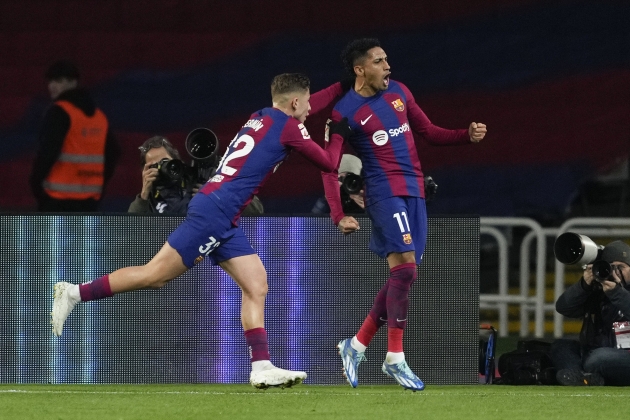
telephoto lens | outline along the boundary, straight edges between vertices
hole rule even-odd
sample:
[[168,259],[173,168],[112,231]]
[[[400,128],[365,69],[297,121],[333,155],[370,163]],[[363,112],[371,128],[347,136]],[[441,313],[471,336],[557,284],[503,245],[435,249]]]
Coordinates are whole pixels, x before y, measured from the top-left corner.
[[342,188],[347,194],[351,195],[355,194],[359,194],[363,187],[363,182],[361,176],[357,175],[353,173],[347,173],[344,177],[342,181]]
[[599,260],[594,262],[592,266],[592,272],[596,280],[600,281],[607,280],[611,280],[613,272],[615,268],[608,262],[603,260]]

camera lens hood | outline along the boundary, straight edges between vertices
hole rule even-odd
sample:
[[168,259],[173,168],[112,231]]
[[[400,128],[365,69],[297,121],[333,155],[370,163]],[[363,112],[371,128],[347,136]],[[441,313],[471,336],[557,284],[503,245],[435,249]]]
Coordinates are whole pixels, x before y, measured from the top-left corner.
[[589,264],[596,260],[601,251],[601,247],[595,244],[591,239],[586,236],[570,232],[567,232],[560,235],[556,240],[554,244],[554,253],[558,261],[566,265],[580,264],[579,265]]
[[201,127],[193,130],[188,134],[185,143],[185,147],[189,155],[194,159],[198,161],[204,161],[211,160],[217,153],[219,142],[218,138],[214,132],[207,128]]

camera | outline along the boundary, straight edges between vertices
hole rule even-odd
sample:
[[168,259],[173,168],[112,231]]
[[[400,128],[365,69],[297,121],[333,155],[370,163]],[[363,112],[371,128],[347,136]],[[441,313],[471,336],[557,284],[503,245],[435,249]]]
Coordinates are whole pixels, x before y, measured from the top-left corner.
[[207,128],[201,127],[193,130],[188,134],[185,143],[185,147],[187,152],[192,158],[191,166],[188,172],[188,177],[192,183],[205,183],[212,177],[218,166],[219,160],[217,153],[219,146],[219,142],[218,138],[214,132]]
[[157,189],[178,184],[184,177],[186,170],[185,165],[181,160],[165,158],[149,166],[149,168],[154,168],[158,169],[158,175],[153,185]]
[[560,235],[556,240],[554,244],[554,253],[558,261],[566,265],[581,265],[585,266],[592,263],[592,273],[597,281],[610,280],[615,269],[610,263],[601,259],[604,246],[595,244],[589,237],[570,232],[567,232]]
[[350,195],[359,194],[363,187],[363,181],[361,176],[350,172],[339,178],[340,183],[341,181],[341,189],[345,194]]
[[206,128],[198,128],[191,131],[187,136],[185,143],[186,152],[193,158],[189,166],[179,159],[171,159],[165,158],[149,166],[149,167],[158,169],[158,175],[153,185],[156,190],[177,186],[184,189],[191,190],[197,184],[203,184],[215,173],[219,160],[217,154],[219,144],[219,140],[215,133]]
[[429,202],[433,200],[437,192],[438,186],[435,182],[431,176],[425,176],[424,178],[425,196],[425,201]]
[[362,207],[355,202],[351,196],[359,194],[363,188],[363,181],[361,176],[350,172],[349,172],[344,175],[339,177],[338,179],[341,184],[340,187],[340,197],[343,210],[347,213],[361,213],[364,211]]

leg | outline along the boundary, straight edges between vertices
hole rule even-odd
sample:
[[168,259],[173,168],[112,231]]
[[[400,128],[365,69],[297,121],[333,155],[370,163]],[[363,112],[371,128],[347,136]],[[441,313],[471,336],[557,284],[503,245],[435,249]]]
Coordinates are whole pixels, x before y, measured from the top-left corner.
[[550,352],[553,365],[557,370],[569,369],[582,370],[582,362],[580,344],[577,340],[561,339],[555,339],[551,345]]
[[403,346],[402,342],[404,330],[406,326],[409,303],[409,295],[412,284],[416,281],[416,272],[415,253],[411,251],[403,253],[390,253],[387,258],[390,268],[391,276],[389,280],[390,285],[388,291],[386,299],[386,303],[388,331],[388,363],[398,363],[404,360]]
[[53,309],[51,313],[51,322],[54,334],[60,337],[65,321],[76,304],[81,301],[99,300],[116,294],[149,287],[156,288],[164,286],[167,282],[184,273],[187,269],[178,252],[166,242],[156,256],[144,266],[125,267],[92,282],[79,285],[61,282],[54,285],[54,296]]
[[232,278],[240,288],[242,293],[241,321],[245,331],[256,328],[264,328],[264,306],[268,288],[266,271],[258,255],[254,254],[229,259],[229,260],[218,263]]
[[388,350],[385,361],[382,366],[382,372],[393,378],[406,389],[416,391],[424,389],[424,384],[411,370],[405,360],[403,348],[403,336],[407,321],[407,316],[409,304],[409,295],[411,287],[417,276],[417,269],[415,257],[415,251],[400,253],[392,253],[387,256],[391,272],[390,284],[387,295]]
[[[387,304],[387,299],[389,287],[392,282],[391,274],[384,286],[378,292],[374,300],[373,306],[356,336],[356,338],[362,346],[367,347],[378,330],[382,326],[388,321]],[[415,256],[413,252],[408,252],[404,253],[392,253],[388,255],[388,262],[390,270],[402,264],[409,263],[415,265]],[[366,351],[362,347],[360,351]]]
[[250,382],[254,387],[264,389],[271,386],[288,387],[302,382],[307,376],[306,372],[293,371],[277,368],[271,364],[266,333],[264,326],[264,307],[268,288],[266,271],[258,255],[252,254],[235,257],[218,263],[232,278],[242,291],[241,321],[245,332],[245,337],[251,352],[252,370],[250,377]]
[[123,268],[115,271],[109,275],[109,280],[112,293],[116,294],[146,288],[161,288],[170,281],[187,271],[188,269],[184,264],[180,254],[167,242],[163,246],[159,252],[145,266],[135,266]]
[[587,357],[584,364],[584,369],[587,373],[598,374],[602,376],[606,385],[621,386],[630,386],[630,353],[627,349],[605,348],[599,348],[592,351]]
[[582,360],[580,343],[576,340],[562,339],[557,339],[552,343],[550,351],[552,362],[557,371],[556,378],[559,384],[569,386],[596,386],[604,384],[604,380],[600,374],[596,372],[591,373],[588,371],[585,372]]

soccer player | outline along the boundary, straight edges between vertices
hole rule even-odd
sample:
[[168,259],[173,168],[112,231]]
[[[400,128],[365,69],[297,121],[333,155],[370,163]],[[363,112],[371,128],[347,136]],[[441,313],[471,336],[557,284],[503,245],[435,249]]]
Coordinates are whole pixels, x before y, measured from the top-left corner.
[[[160,288],[206,258],[226,271],[241,289],[242,297],[241,318],[246,342],[250,350],[252,366],[249,382],[256,388],[266,388],[272,386],[288,387],[302,382],[307,376],[306,372],[285,370],[274,366],[270,361],[267,335],[264,325],[264,305],[268,287],[266,270],[238,224],[240,216],[264,182],[293,149],[324,171],[333,171],[339,161],[343,137],[349,134],[348,123],[336,125],[330,146],[324,150],[312,140],[303,124],[311,109],[309,98],[310,81],[306,76],[299,74],[281,74],[274,78],[271,85],[273,106],[254,112],[229,145],[214,175],[191,200],[185,220],[169,237],[159,252],[146,265],[122,268],[88,283],[78,285],[65,282],[55,283],[51,321],[54,335],[60,336],[66,319],[77,303],[107,298],[117,294],[144,288]],[[322,109],[343,93],[338,83],[312,96],[313,112]]]
[[[379,256],[387,259],[391,275],[376,296],[372,308],[355,336],[341,341],[337,346],[342,359],[344,375],[352,387],[358,387],[357,369],[365,357],[364,353],[378,329],[387,323],[388,338],[387,351],[381,370],[404,387],[415,391],[424,389],[424,384],[411,370],[405,360],[403,348],[403,333],[406,326],[410,289],[417,276],[417,266],[421,261],[427,238],[427,220],[425,204],[424,178],[414,141],[414,133],[432,144],[439,145],[477,143],[486,135],[486,125],[472,122],[468,129],[448,130],[433,125],[417,104],[408,88],[401,83],[390,79],[390,68],[388,58],[377,39],[358,39],[348,44],[341,55],[347,71],[355,78],[353,88],[342,97],[332,110],[332,123],[347,117],[352,133],[347,140],[361,160],[365,195],[365,209],[372,222],[370,249]],[[342,233],[348,234],[360,228],[356,218],[343,215],[336,171],[322,174],[327,199],[331,209],[331,217]]]

